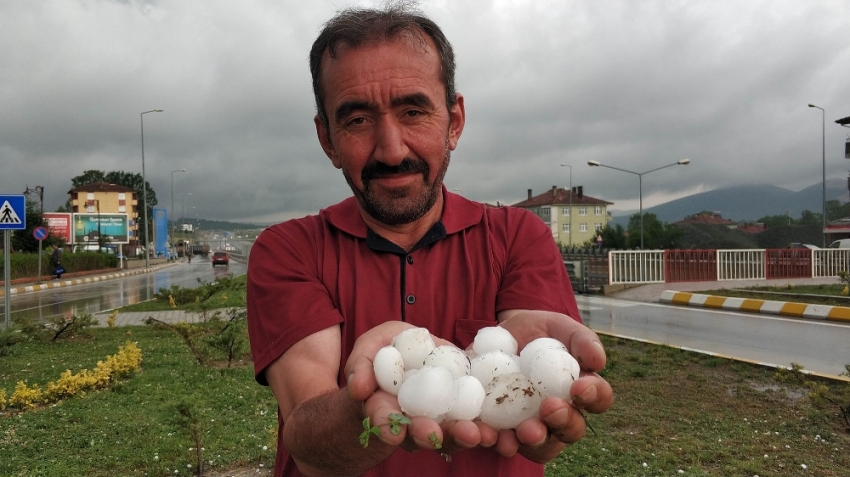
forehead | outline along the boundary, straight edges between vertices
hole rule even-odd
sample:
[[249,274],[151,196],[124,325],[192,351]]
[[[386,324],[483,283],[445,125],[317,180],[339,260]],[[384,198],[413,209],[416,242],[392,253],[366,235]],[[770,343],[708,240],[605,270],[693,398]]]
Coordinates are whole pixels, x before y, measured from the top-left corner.
[[340,96],[359,95],[369,90],[374,93],[376,89],[423,88],[434,94],[443,94],[444,88],[441,75],[441,64],[433,41],[426,35],[422,38],[403,35],[392,39],[383,41],[374,41],[354,47],[349,45],[338,45],[333,58],[326,50],[322,57],[321,86],[324,91],[326,104],[340,100]]

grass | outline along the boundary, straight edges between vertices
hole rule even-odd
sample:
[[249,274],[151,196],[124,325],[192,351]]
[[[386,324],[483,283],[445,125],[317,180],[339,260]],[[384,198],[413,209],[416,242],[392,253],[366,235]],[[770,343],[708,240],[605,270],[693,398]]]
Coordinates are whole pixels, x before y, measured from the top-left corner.
[[[15,344],[10,355],[0,358],[0,388],[10,394],[17,380],[43,384],[56,379],[63,370],[89,369],[129,339],[138,343],[143,353],[142,371],[106,390],[92,392],[46,407],[20,413],[0,412],[0,476],[152,476],[197,475],[195,440],[178,410],[189,407],[198,424],[206,473],[236,468],[268,468],[273,464],[277,406],[269,390],[254,383],[250,362],[231,368],[199,366],[181,339],[173,332],[148,326],[92,329],[84,336],[54,343],[30,342]],[[596,434],[591,433],[546,465],[546,476],[845,476],[850,465],[850,435],[837,415],[837,408],[815,406],[802,388],[790,388],[775,378],[773,369],[676,349],[602,336],[610,358],[604,374],[615,390],[616,402],[608,413],[588,416]],[[818,379],[840,403],[850,403],[850,384]]]

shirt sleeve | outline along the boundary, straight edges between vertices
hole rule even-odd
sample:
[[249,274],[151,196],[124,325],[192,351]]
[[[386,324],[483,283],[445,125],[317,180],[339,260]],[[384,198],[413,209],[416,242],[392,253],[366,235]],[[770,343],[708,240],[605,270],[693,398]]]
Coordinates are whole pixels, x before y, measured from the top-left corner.
[[263,372],[268,366],[294,344],[312,334],[342,322],[343,318],[332,302],[327,289],[319,279],[319,263],[318,243],[321,232],[315,229],[321,227],[308,220],[283,223],[265,230],[257,239],[250,253],[247,277],[247,315],[249,336],[255,371],[255,378],[260,384],[268,385]]
[[526,309],[552,311],[565,314],[580,322],[582,322],[568,275],[561,254],[549,228],[540,218],[526,210],[507,207],[504,211],[507,215],[502,233],[505,241],[505,257],[497,260],[504,263],[502,281],[496,304],[497,312],[512,309]]

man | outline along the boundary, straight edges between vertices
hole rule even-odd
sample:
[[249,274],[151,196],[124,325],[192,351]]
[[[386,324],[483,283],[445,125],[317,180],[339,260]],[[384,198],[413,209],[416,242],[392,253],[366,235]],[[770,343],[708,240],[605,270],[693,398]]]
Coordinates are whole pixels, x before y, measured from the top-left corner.
[[51,263],[53,267],[55,276],[56,275],[56,280],[60,279],[64,269],[61,265],[61,250],[56,244],[52,245],[53,250],[51,256]]
[[[493,476],[544,475],[542,465],[585,434],[585,423],[577,408],[603,413],[613,402],[611,387],[594,372],[604,367],[605,354],[597,335],[582,325],[566,272],[548,227],[528,211],[510,208],[489,208],[448,192],[441,183],[465,123],[464,97],[454,91],[454,60],[451,46],[433,21],[392,5],[384,11],[346,10],[329,21],[313,45],[310,62],[317,108],[314,120],[321,148],[345,178],[354,196],[311,216],[270,227],[257,240],[250,255],[248,279],[248,319],[257,382],[269,385],[279,404],[279,431],[275,475],[482,475]],[[402,330],[414,326],[427,327],[433,335],[467,347],[479,328],[498,324],[512,332],[521,348],[536,337],[551,336],[563,341],[582,364],[585,374],[572,386],[573,403],[550,397],[541,404],[540,417],[528,419],[515,429],[498,431],[478,421],[437,422],[418,416],[396,436],[389,431],[388,414],[401,412],[395,397],[377,389],[371,361],[377,351]],[[364,448],[358,440],[366,416],[381,434]]]

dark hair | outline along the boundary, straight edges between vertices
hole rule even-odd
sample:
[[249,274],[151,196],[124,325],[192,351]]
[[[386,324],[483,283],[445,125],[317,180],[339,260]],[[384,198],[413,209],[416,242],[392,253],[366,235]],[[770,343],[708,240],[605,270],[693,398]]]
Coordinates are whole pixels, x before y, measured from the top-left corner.
[[311,48],[309,60],[317,112],[325,128],[329,129],[329,120],[324,110],[324,93],[321,83],[321,63],[324,52],[328,51],[330,57],[334,58],[340,45],[356,47],[372,42],[388,41],[405,34],[412,40],[418,40],[425,47],[425,34],[432,39],[436,46],[441,65],[441,78],[446,90],[446,104],[449,109],[456,103],[455,80],[455,63],[453,49],[440,28],[431,20],[415,10],[413,2],[400,1],[387,3],[383,9],[350,8],[341,11],[326,23]]

